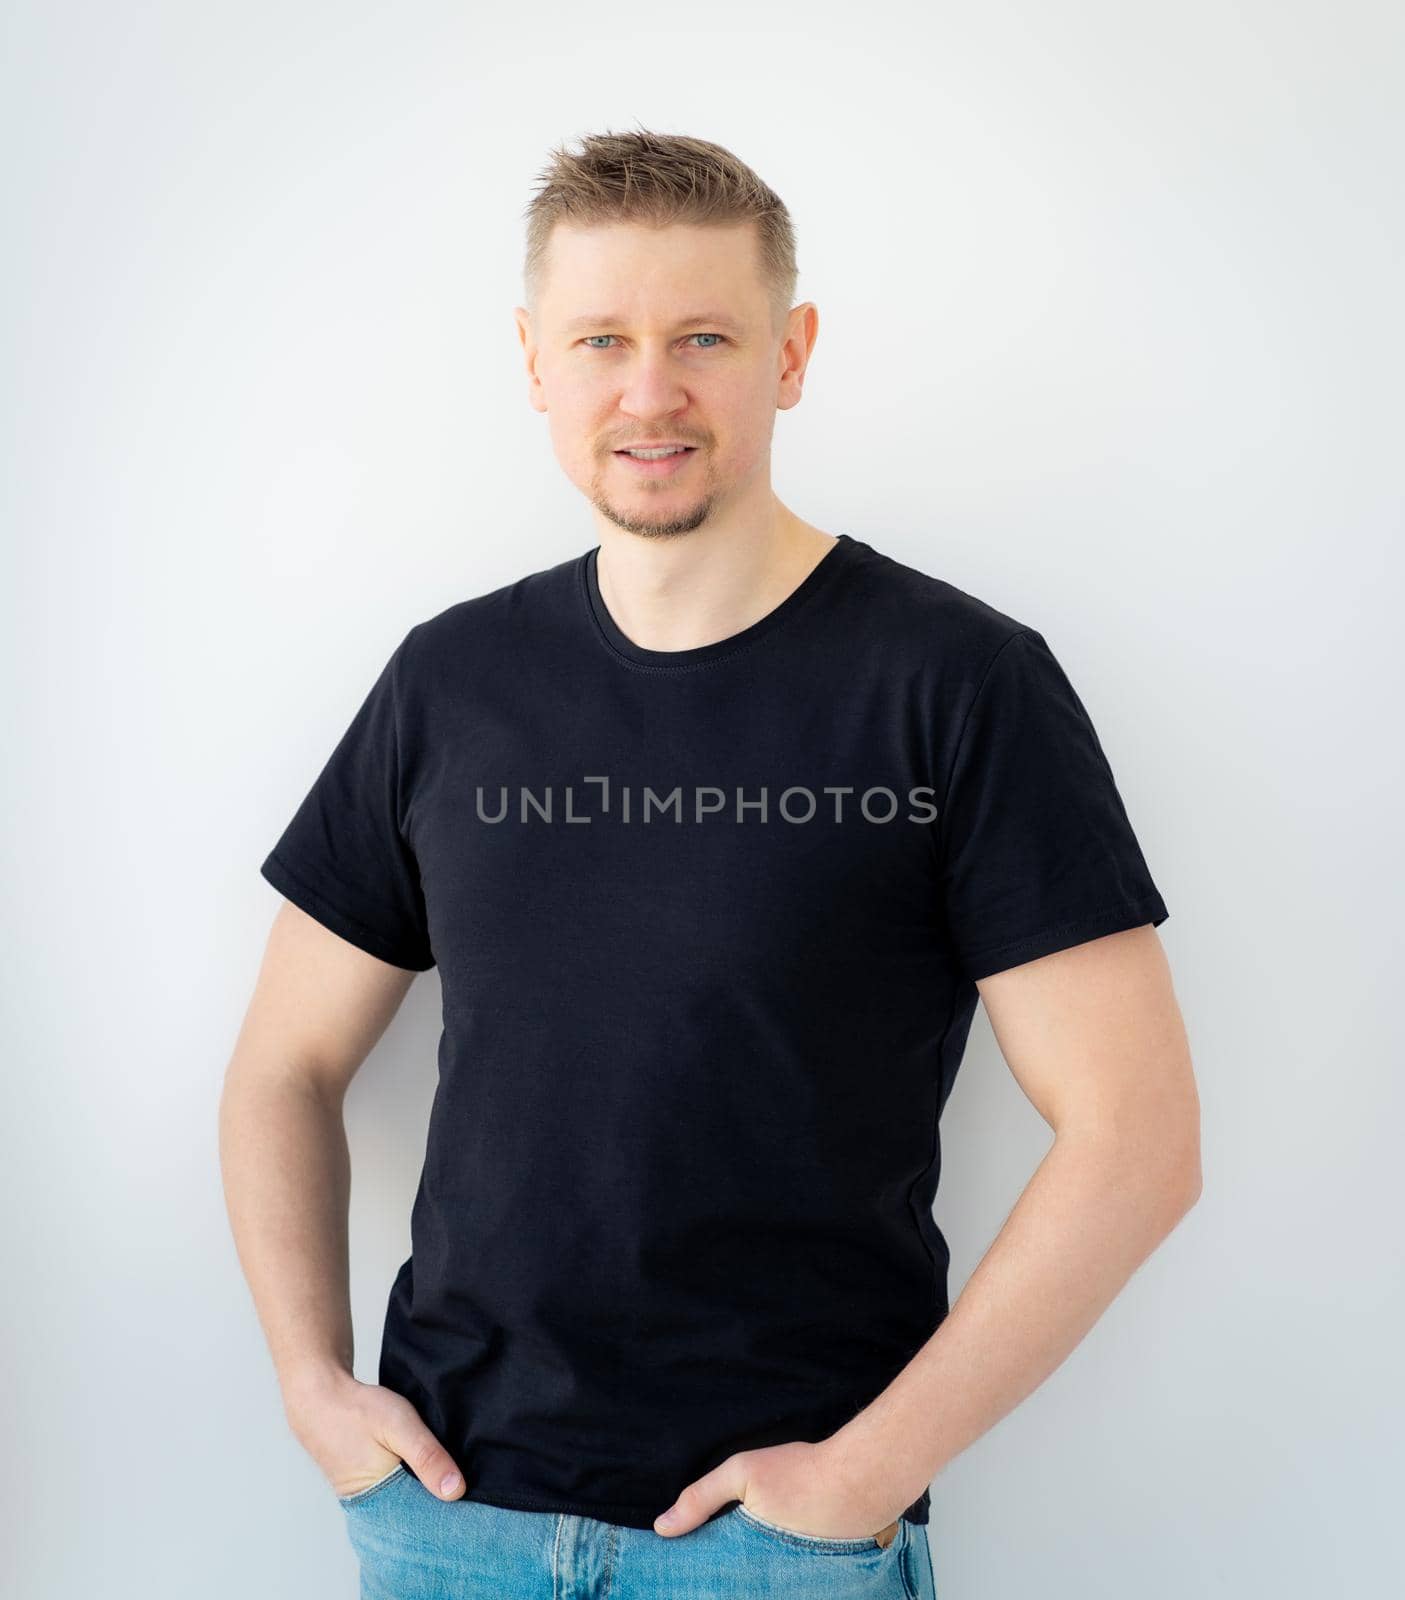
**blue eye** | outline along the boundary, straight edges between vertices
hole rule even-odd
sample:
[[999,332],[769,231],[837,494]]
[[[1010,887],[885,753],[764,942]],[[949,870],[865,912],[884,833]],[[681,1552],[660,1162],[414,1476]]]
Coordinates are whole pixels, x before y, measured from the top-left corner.
[[[591,341],[597,339],[612,339],[618,336],[608,335],[597,335],[595,336],[588,336],[582,341],[592,348],[599,349],[607,348],[605,346],[592,344]],[[715,333],[699,333],[688,337],[693,338],[704,338],[718,340],[726,343],[726,336]],[[703,348],[713,349],[718,346],[710,345]]]

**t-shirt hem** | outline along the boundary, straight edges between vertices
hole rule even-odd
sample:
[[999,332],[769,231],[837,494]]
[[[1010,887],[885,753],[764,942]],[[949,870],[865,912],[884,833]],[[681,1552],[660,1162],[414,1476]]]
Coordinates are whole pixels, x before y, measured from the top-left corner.
[[274,851],[262,862],[260,873],[275,889],[324,926],[358,948],[388,963],[408,970],[425,971],[434,965],[433,959],[422,952],[408,950],[346,913],[301,879]]
[[1158,927],[1170,915],[1159,891],[1095,911],[1072,921],[960,958],[961,970],[973,981],[1096,938],[1149,923]]
[[[581,1501],[563,1497],[548,1497],[521,1495],[489,1489],[469,1489],[455,1498],[507,1509],[570,1515],[653,1531],[655,1519],[669,1507],[663,1502],[652,1510],[631,1504]],[[927,1499],[925,1495],[901,1513],[902,1519],[919,1524],[927,1523]],[[738,1502],[732,1501],[719,1508],[713,1516],[719,1516],[731,1510]]]
[[458,1498],[510,1509],[573,1515],[651,1530],[654,1521],[667,1507],[667,1502],[661,1503],[652,1511],[637,1505],[599,1501],[589,1502],[562,1497],[522,1495],[488,1489],[470,1489]]

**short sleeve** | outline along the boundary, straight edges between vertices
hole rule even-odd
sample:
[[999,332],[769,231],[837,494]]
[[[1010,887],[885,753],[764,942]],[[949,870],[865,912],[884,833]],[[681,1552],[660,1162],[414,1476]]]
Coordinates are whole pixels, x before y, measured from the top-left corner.
[[1165,921],[1169,913],[1145,862],[1096,732],[1082,703],[1041,634],[1026,628],[1002,644],[977,690],[961,731],[938,824],[941,841],[944,910],[957,964],[972,981],[1110,933]]
[[418,864],[403,830],[399,679],[413,628],[391,656],[292,818],[262,864],[260,873],[277,891],[342,938],[390,964],[420,972],[434,966]]

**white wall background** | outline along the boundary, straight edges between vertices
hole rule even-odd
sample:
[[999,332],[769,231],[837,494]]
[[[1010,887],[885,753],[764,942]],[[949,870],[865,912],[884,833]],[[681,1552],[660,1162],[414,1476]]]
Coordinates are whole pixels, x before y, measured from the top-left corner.
[[[523,208],[551,143],[610,126],[689,132],[732,146],[784,195],[800,232],[801,293],[822,311],[804,403],[776,421],[775,486],[801,515],[954,582],[1043,631],[1088,703],[1171,916],[1162,929],[1191,1033],[1204,1104],[1205,1196],[1058,1373],[936,1480],[931,1535],[940,1600],[1385,1595],[1399,1579],[1401,1370],[1398,692],[1401,500],[1402,12],[1386,3],[1201,0],[709,8],[640,18],[554,3],[508,16],[461,4],[10,2],[3,28],[3,358],[5,1043],[1,1590],[28,1599],[351,1595],[357,1578],[341,1510],[290,1432],[225,1221],[215,1146],[218,1089],[277,900],[256,868],[408,624],[594,544],[587,504],[562,477],[527,397],[515,330]],[[358,1375],[373,1381],[385,1290],[403,1255],[434,1075],[438,982],[424,976],[351,1091]],[[938,1204],[959,1291],[1049,1142],[1003,1064],[981,1014],[944,1127],[947,1165]]]

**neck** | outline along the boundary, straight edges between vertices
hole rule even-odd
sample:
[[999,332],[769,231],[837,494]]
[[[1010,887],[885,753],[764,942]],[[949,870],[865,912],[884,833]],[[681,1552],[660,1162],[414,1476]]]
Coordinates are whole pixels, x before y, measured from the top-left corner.
[[763,528],[733,529],[703,527],[685,535],[651,540],[616,529],[602,529],[596,569],[600,592],[614,622],[640,648],[667,651],[697,648],[731,636],[768,614],[797,588],[838,540],[800,519],[775,499],[775,517]]

